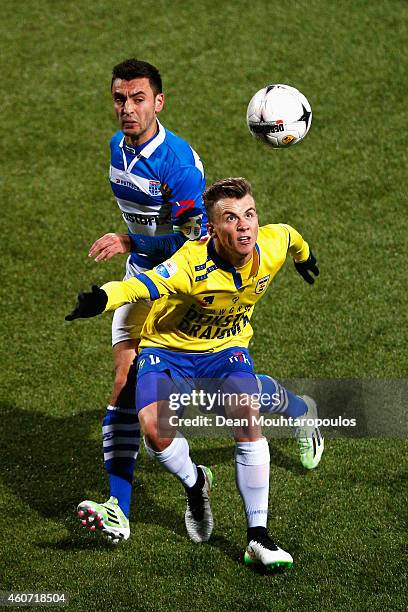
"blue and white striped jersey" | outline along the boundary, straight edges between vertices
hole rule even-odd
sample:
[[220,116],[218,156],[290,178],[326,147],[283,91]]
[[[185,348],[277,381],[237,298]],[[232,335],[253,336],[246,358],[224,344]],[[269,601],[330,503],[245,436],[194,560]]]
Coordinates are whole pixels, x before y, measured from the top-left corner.
[[[126,144],[123,132],[119,131],[111,138],[111,162],[109,175],[111,187],[130,233],[152,236],[167,234],[185,223],[187,219],[202,215],[201,228],[205,231],[207,219],[203,203],[202,194],[205,188],[204,168],[200,158],[187,142],[165,128],[158,122],[158,131],[154,137],[139,147],[133,147]],[[132,253],[131,258],[132,263],[149,268],[156,264],[144,255]]]

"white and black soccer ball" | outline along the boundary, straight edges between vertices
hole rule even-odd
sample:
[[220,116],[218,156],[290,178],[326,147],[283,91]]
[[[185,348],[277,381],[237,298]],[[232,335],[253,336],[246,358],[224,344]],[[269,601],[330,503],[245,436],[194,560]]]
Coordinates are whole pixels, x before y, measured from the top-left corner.
[[296,88],[283,84],[273,84],[265,87],[257,92],[249,103],[247,111],[247,122],[249,130],[254,137],[274,148],[284,148],[295,144],[301,141],[309,131],[312,120],[312,109],[306,97]]

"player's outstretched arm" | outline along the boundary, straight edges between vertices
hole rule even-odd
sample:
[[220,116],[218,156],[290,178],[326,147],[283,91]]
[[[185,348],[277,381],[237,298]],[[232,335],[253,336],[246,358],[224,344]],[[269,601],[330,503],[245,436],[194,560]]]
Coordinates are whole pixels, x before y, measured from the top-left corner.
[[104,311],[108,301],[108,296],[104,290],[93,284],[91,292],[81,292],[78,294],[77,303],[73,311],[66,316],[64,320],[71,321],[78,318],[89,318],[100,314]]
[[308,284],[314,284],[315,280],[313,276],[310,273],[317,277],[319,275],[319,271],[316,260],[308,244],[299,233],[292,227],[286,224],[279,224],[284,227],[288,233],[288,253],[293,257],[296,270]]
[[93,243],[89,251],[88,256],[95,259],[97,262],[111,259],[113,257],[118,254],[124,254],[131,251],[132,243],[129,235],[127,234],[107,233]]
[[108,260],[118,254],[124,254],[130,252],[134,252],[152,257],[158,263],[169,258],[185,243],[188,238],[183,233],[158,236],[145,236],[142,234],[123,234],[107,233],[92,244],[89,251],[88,256],[95,259],[96,262]]
[[303,262],[298,262],[294,261],[294,264],[297,271],[303,278],[306,282],[310,284],[314,284],[315,280],[313,276],[308,272],[312,272],[316,277],[319,276],[319,270],[316,259],[311,250],[310,250],[308,259]]
[[183,233],[174,233],[157,236],[146,236],[142,234],[137,234],[129,233],[132,244],[131,251],[134,252],[152,257],[154,261],[160,263],[170,258],[188,239]]

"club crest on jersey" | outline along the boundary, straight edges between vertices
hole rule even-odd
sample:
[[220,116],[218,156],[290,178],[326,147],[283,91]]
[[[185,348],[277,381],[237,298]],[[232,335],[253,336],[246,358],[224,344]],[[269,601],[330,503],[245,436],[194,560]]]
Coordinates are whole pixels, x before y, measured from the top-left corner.
[[259,279],[256,286],[255,291],[256,294],[258,294],[262,293],[265,289],[268,283],[270,276],[269,274]]
[[155,267],[154,269],[156,273],[164,278],[169,278],[174,275],[177,271],[178,270],[177,266],[175,262],[170,260],[165,262],[164,262]]
[[161,195],[161,185],[160,181],[153,180],[149,180],[149,194],[153,196],[156,196]]

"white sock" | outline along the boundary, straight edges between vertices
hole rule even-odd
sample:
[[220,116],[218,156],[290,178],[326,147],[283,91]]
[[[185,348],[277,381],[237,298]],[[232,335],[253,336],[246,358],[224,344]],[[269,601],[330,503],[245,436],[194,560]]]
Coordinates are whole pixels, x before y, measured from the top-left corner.
[[145,445],[149,455],[159,461],[163,467],[173,474],[187,487],[191,487],[197,482],[197,467],[192,461],[189,454],[189,446],[185,437],[179,431],[169,446],[161,452],[155,451],[148,445],[145,438]]
[[269,487],[269,474],[270,462],[269,447],[266,439],[262,438],[254,442],[237,442],[235,454],[236,480],[238,489],[242,497],[247,520],[248,527],[262,526],[266,528],[267,522]]

